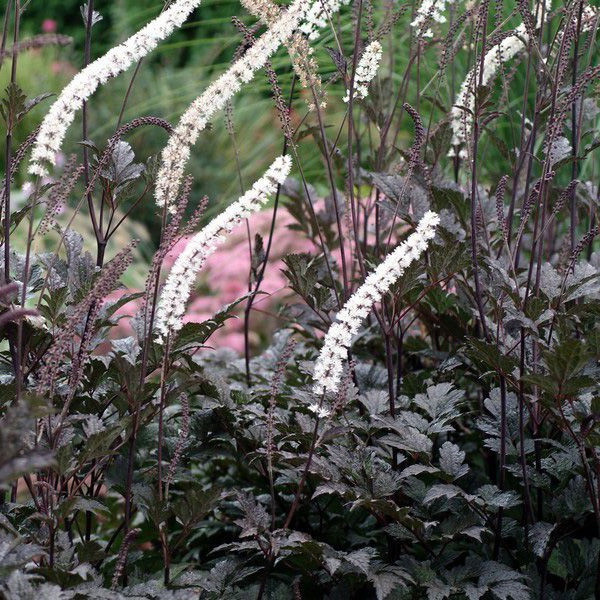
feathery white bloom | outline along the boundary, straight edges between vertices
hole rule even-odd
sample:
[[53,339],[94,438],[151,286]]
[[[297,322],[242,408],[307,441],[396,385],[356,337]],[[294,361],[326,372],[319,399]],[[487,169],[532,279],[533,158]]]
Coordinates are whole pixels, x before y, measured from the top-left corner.
[[300,27],[300,31],[306,35],[312,40],[318,38],[318,29],[325,27],[328,23],[329,17],[339,11],[342,5],[348,4],[351,0],[316,0],[311,6],[308,11],[304,21]]
[[403,273],[413,260],[416,260],[427,247],[428,243],[435,235],[435,229],[441,220],[435,212],[428,211],[420,221],[415,232],[392,252],[385,259],[375,270],[366,277],[365,281],[348,300],[338,314],[325,337],[323,346],[316,361],[313,375],[315,393],[321,393],[326,391],[335,392],[339,389],[344,363],[347,357],[347,350],[351,345],[353,336],[357,333],[363,320],[369,315],[374,304],[380,301],[389,288]]
[[161,293],[157,310],[156,328],[158,337],[163,340],[169,332],[175,332],[182,328],[182,318],[198,272],[226,235],[245,218],[260,208],[276,190],[278,185],[284,182],[291,168],[291,160],[289,156],[280,156],[271,165],[262,178],[255,182],[251,189],[229,206],[198,233],[189,240],[183,252],[179,255],[170,272]]
[[[377,41],[373,41],[366,47],[357,64],[354,82],[354,91],[353,95],[355,99],[360,99],[365,98],[368,94],[368,87],[370,83],[377,74],[382,56],[382,45]],[[346,96],[343,98],[344,102],[349,102],[350,96],[349,90],[347,90]]]
[[30,158],[29,173],[44,176],[48,174],[48,165],[54,164],[56,154],[60,149],[68,128],[75,118],[75,114],[95,91],[109,79],[128,69],[132,65],[157,47],[158,43],[182,25],[194,9],[199,5],[201,0],[177,0],[165,11],[139,31],[121,44],[115,47],[80,71],[62,91],[43,120]]
[[[451,127],[453,133],[451,143],[452,147],[448,156],[454,156],[456,147],[465,145],[470,135],[472,124],[472,113],[475,107],[474,92],[475,82],[479,83],[479,64],[469,72],[462,85],[454,105],[451,110]],[[525,26],[522,24],[515,29],[515,34],[504,39],[489,50],[484,59],[483,69],[481,82],[483,87],[489,85],[503,63],[511,59],[525,48],[528,37]],[[466,148],[462,147],[458,154],[462,159],[467,157]]]
[[[451,127],[453,133],[451,143],[452,147],[447,156],[455,156],[457,147],[461,146],[459,153],[460,158],[467,158],[467,152],[464,146],[469,139],[472,127],[472,115],[475,105],[474,89],[479,85],[480,66],[479,61],[477,65],[467,74],[451,110]],[[484,59],[481,84],[485,87],[489,85],[500,69],[502,64],[510,60],[526,48],[529,38],[525,25],[521,24],[514,30],[514,34],[507,37],[491,48],[486,54]],[[546,0],[545,17],[549,14],[551,7],[551,0]],[[540,28],[542,24],[542,15],[540,11],[536,28]]]
[[331,411],[327,409],[322,407],[316,402],[311,404],[307,407],[309,411],[313,412],[318,418],[327,418],[331,416]]
[[417,11],[415,19],[411,22],[411,26],[417,30],[418,37],[433,37],[433,32],[429,27],[427,30],[423,31],[424,26],[430,24],[432,20],[441,23],[445,23],[447,18],[443,15],[447,2],[451,2],[453,0],[423,0]]
[[156,179],[155,199],[158,206],[162,208],[166,204],[170,207],[176,197],[183,178],[184,170],[194,144],[212,116],[224,107],[229,100],[240,90],[243,84],[248,83],[280,46],[290,39],[299,26],[313,11],[315,5],[328,5],[330,15],[341,7],[338,0],[295,0],[280,18],[257,40],[255,44],[186,109],[161,155],[161,165]]

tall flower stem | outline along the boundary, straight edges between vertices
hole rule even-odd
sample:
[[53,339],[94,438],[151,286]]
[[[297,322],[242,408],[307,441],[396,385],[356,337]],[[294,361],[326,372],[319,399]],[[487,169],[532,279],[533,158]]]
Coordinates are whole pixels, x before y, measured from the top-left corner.
[[6,43],[8,38],[8,32],[10,19],[10,15],[12,10],[12,0],[8,0],[6,5],[3,24],[2,36],[0,40],[0,71],[3,64],[2,58],[4,57],[6,47]]
[[470,213],[471,235],[471,256],[475,288],[476,302],[481,325],[485,338],[488,339],[488,333],[483,305],[481,286],[479,275],[478,255],[477,214],[478,199],[477,198],[477,158],[479,138],[479,131],[478,98],[477,89],[481,87],[483,80],[483,76],[486,51],[487,29],[488,11],[489,5],[485,3],[481,26],[482,34],[480,66],[478,78],[478,84],[474,89],[474,103],[473,138],[472,161],[471,192],[471,209]]
[[344,233],[342,225],[338,196],[333,172],[333,168],[329,151],[328,143],[320,107],[319,105],[320,101],[315,91],[314,86],[311,86],[311,90],[321,139],[324,146],[324,156],[331,190],[338,233],[344,293],[344,300],[348,297],[350,291],[345,250]]
[[[170,335],[167,334],[164,346],[164,353],[160,381],[160,397],[158,429],[157,462],[157,493],[159,502],[163,501],[164,497],[163,488],[163,454],[164,432],[164,414],[166,406],[166,401],[167,389],[166,391],[170,349]],[[165,522],[159,523],[159,533],[164,561],[164,581],[165,585],[169,583],[170,573],[170,560],[168,544],[168,530]]]
[[[4,232],[4,283],[8,284],[10,280],[10,237],[11,215],[11,198],[10,191],[12,167],[12,141],[15,115],[9,110],[7,116],[7,127],[5,143],[5,167],[4,214],[3,228]],[[9,345],[15,378],[18,383],[22,377],[22,368],[19,348],[12,335],[9,339]],[[14,22],[13,45],[18,43],[21,11],[20,0],[14,0]],[[18,53],[13,52],[12,56],[10,86],[16,86]],[[5,44],[11,4],[9,1],[7,8],[2,43]],[[17,382],[17,399],[20,395],[19,385]],[[18,327],[23,327],[21,320]]]
[[296,493],[294,497],[283,527],[284,530],[288,529],[299,506],[300,499],[308,476],[309,471],[316,448],[318,437],[319,417],[315,415],[315,424],[307,458],[298,486]]
[[[573,159],[572,164],[571,180],[576,180],[578,172],[578,163],[576,159],[578,152],[579,135],[578,128],[577,109],[578,99],[573,99],[571,110],[572,114],[571,117],[572,155]],[[580,0],[577,18],[577,28],[574,41],[572,73],[572,86],[576,85],[578,71],[579,39],[581,31],[581,27],[583,11],[583,1]],[[577,224],[576,203],[576,194],[571,195],[569,210],[570,212],[570,250],[572,254],[575,247],[576,228]]]
[[[7,285],[10,281],[10,231],[11,215],[10,176],[12,169],[12,143],[15,115],[10,114],[6,117],[8,118],[5,142],[5,162],[6,166],[5,170],[6,176],[5,181],[4,204],[4,279]],[[20,18],[20,0],[14,0],[14,22],[13,45],[17,44],[19,36]],[[14,52],[12,56],[10,83],[11,86],[16,85],[17,67],[18,53]],[[7,6],[7,22],[8,20],[8,8]]]
[[[250,364],[249,341],[249,336],[250,316],[253,304],[262,283],[268,263],[270,255],[279,205],[281,190],[281,185],[278,185],[275,197],[268,239],[262,264],[259,271],[254,288],[248,298],[245,309],[244,316],[244,349],[246,376],[246,382],[249,387],[251,383]],[[291,107],[296,83],[296,76],[294,72],[291,84],[290,92],[288,100],[288,111]],[[285,133],[282,151],[283,156],[287,155],[289,141]]]
[[[284,531],[289,528],[300,504],[300,501],[314,455],[319,437],[318,436],[318,431],[320,420],[318,416],[315,416],[315,425],[313,431],[307,458],[297,489],[283,526]],[[268,577],[276,558],[274,554],[269,551],[269,557],[264,576],[258,591],[257,600],[261,600],[264,594]]]
[[358,50],[360,39],[360,28],[362,16],[363,4],[362,0],[358,0],[357,14],[355,26],[354,47],[352,70],[348,95],[348,117],[347,121],[348,131],[348,161],[348,185],[350,200],[349,198],[354,234],[354,245],[361,273],[364,277],[366,271],[360,245],[359,226],[354,193],[353,144],[354,128],[354,120],[353,113],[356,70],[358,61]]
[[[159,265],[152,286],[153,297],[151,303],[149,324],[146,312],[143,313],[145,334],[140,371],[139,389],[140,393],[134,397],[135,404],[130,409],[132,416],[132,421],[127,453],[127,469],[126,474],[124,520],[123,524],[125,535],[129,533],[133,506],[132,497],[133,478],[135,459],[135,452],[140,419],[141,402],[139,398],[143,397],[143,390],[149,357],[150,347],[153,342],[153,326],[158,296],[161,269]],[[167,219],[167,208],[165,205],[162,210],[161,243],[166,229]],[[124,584],[128,581],[126,568],[123,572]],[[148,325],[146,330],[146,322]]]
[[[84,177],[86,188],[86,198],[87,202],[93,229],[97,244],[97,258],[96,262],[97,266],[101,266],[103,262],[104,250],[105,246],[102,239],[102,222],[98,223],[95,208],[93,202],[92,191],[89,186],[90,182],[89,153],[88,149],[85,143],[88,138],[88,103],[84,100],[82,104],[82,136],[84,141],[83,150]],[[91,55],[91,42],[94,11],[94,0],[88,0],[85,27],[84,59],[83,68],[87,67],[90,61]]]

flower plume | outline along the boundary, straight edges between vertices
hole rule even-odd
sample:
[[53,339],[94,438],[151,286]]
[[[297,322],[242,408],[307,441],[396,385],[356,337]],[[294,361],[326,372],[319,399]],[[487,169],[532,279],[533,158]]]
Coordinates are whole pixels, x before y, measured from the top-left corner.
[[[368,86],[377,74],[382,56],[382,45],[377,41],[372,41],[365,49],[360,58],[356,67],[356,71],[354,85],[354,99],[364,99],[368,94]],[[349,102],[350,94],[349,90],[344,98],[344,102]]]
[[[466,147],[472,132],[472,116],[475,106],[475,89],[479,84],[479,73],[480,65],[478,60],[476,66],[470,70],[462,84],[451,111],[451,122],[452,133],[451,148],[447,156],[453,157],[457,155],[461,158],[467,158],[468,154]],[[490,85],[503,65],[527,48],[530,40],[533,24],[528,28],[526,23],[521,23],[511,34],[507,35],[487,51],[484,58],[481,76],[481,85],[485,87]],[[592,30],[596,25],[598,14],[597,8],[586,5],[583,9],[581,17],[581,33]],[[552,0],[545,0],[545,7],[543,11],[539,8],[535,29],[540,29],[544,23],[543,19],[549,19],[552,4]]]
[[48,167],[54,164],[56,154],[60,149],[68,128],[73,121],[76,113],[93,93],[110,78],[116,76],[156,48],[159,42],[181,26],[196,7],[200,4],[201,0],[178,0],[143,28],[124,42],[115,47],[80,71],[62,91],[43,120],[32,154],[29,169],[30,174],[44,176],[48,174]]
[[418,36],[430,38],[434,35],[430,27],[432,20],[442,24],[446,22],[446,18],[443,13],[445,9],[448,0],[424,0],[422,2],[417,10],[415,19],[412,21],[411,26],[416,29]]
[[416,260],[427,247],[428,243],[435,235],[435,229],[439,222],[439,215],[429,210],[420,221],[415,232],[413,233],[391,253],[385,259],[375,270],[366,277],[365,281],[349,299],[337,315],[336,320],[330,327],[324,340],[324,344],[316,362],[313,376],[315,393],[338,391],[342,375],[344,361],[347,357],[347,351],[352,342],[352,338],[358,331],[362,322],[370,313],[374,304],[380,301],[389,288],[403,273],[413,260]]
[[163,340],[170,332],[177,332],[182,326],[186,303],[190,296],[197,275],[207,259],[216,249],[219,243],[245,218],[262,207],[268,199],[285,180],[291,168],[291,159],[287,156],[280,156],[272,164],[261,179],[255,182],[252,188],[227,208],[198,233],[190,239],[182,253],[178,257],[169,274],[162,291],[157,310],[157,336]]
[[279,19],[272,24],[253,46],[195,100],[190,105],[183,114],[161,155],[161,165],[156,179],[155,199],[158,206],[162,208],[166,203],[169,208],[177,194],[192,147],[214,114],[225,107],[228,101],[240,90],[243,85],[251,81],[258,70],[262,68],[279,47],[290,39],[301,23],[310,22],[313,28],[322,22],[313,18],[313,5],[327,5],[330,14],[340,8],[340,2],[333,0],[324,3],[320,0],[295,0]]

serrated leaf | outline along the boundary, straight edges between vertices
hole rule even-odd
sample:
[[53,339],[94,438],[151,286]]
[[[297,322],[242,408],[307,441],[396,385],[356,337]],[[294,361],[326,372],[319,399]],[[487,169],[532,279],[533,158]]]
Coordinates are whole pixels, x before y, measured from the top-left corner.
[[408,583],[413,581],[407,571],[394,565],[387,566],[383,566],[377,569],[370,575],[369,579],[373,584],[376,592],[377,600],[385,600],[394,591],[400,588],[406,588]]
[[541,558],[544,554],[550,540],[551,535],[557,524],[546,523],[548,522],[537,521],[531,528],[529,532],[529,540],[535,555]]
[[133,337],[121,338],[123,339],[112,340],[111,343],[112,349],[114,353],[123,356],[126,361],[133,366],[135,366],[137,358],[141,350],[141,348],[137,340]]
[[112,453],[110,448],[113,443],[123,431],[123,425],[118,425],[93,434],[88,437],[82,452],[77,458],[81,465],[90,460],[100,458]]
[[362,548],[346,555],[345,560],[360,570],[363,574],[368,575],[371,562],[376,552],[373,548]]
[[447,440],[440,448],[440,466],[443,471],[456,479],[464,475],[469,471],[468,467],[464,464],[465,454],[460,448]]
[[444,498],[450,499],[459,496],[464,496],[464,492],[457,486],[450,484],[438,484],[430,488],[427,492],[423,500],[423,504],[431,504],[435,499]]
[[189,322],[183,325],[176,338],[172,350],[179,352],[204,345],[209,339],[212,334],[223,326],[228,319],[235,318],[233,312],[236,307],[247,299],[249,295],[245,295],[232,303],[226,306],[212,318],[199,323],[195,323]]

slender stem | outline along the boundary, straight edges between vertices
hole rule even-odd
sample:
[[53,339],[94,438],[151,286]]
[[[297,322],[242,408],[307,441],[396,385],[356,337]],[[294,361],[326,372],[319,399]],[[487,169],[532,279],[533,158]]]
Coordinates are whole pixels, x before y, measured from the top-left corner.
[[354,124],[353,112],[354,104],[354,91],[356,70],[358,59],[358,51],[360,39],[360,28],[362,16],[363,3],[362,0],[358,0],[357,16],[355,26],[354,48],[352,68],[352,72],[349,89],[348,108],[348,152],[347,150],[348,158],[347,162],[348,166],[348,186],[349,190],[351,215],[354,234],[354,245],[361,273],[365,276],[366,270],[360,246],[359,225],[357,214],[357,208],[354,195],[353,142],[353,138],[354,134],[353,130]]
[[[10,191],[12,167],[12,141],[15,115],[8,115],[6,139],[6,160],[4,200],[4,280],[7,285],[10,281],[10,235],[11,213],[11,200]],[[20,399],[22,372],[20,344],[15,344],[11,336],[9,344],[16,382],[17,382],[16,399]],[[20,0],[14,0],[14,22],[13,45],[17,44],[19,36],[20,20]],[[12,58],[10,84],[16,85],[18,53],[13,52]],[[22,336],[22,319],[19,323],[20,338]],[[23,287],[23,294],[25,294],[26,282]],[[7,26],[8,14],[4,25]],[[6,39],[3,35],[3,44]]]
[[488,8],[489,6],[485,5],[485,12],[483,16],[481,54],[478,84],[475,88],[474,93],[474,101],[473,140],[472,172],[471,183],[471,213],[470,217],[471,227],[471,256],[475,287],[476,302],[481,324],[485,338],[489,338],[483,306],[481,286],[479,277],[477,227],[477,155],[479,139],[479,116],[478,95],[477,90],[482,87],[483,80],[484,62],[486,51]]
[[[13,120],[14,115],[9,115],[9,121],[7,124],[6,141],[5,145],[6,151],[6,158],[4,202],[4,275],[5,283],[10,283],[10,233],[11,211],[10,183],[12,167],[12,145],[13,129],[15,124]],[[13,44],[16,45],[19,37],[20,13],[20,0],[15,0],[14,7],[14,25]],[[18,53],[14,52],[12,56],[12,61],[10,83],[15,86],[16,81]],[[5,27],[7,26],[8,14],[5,23]],[[3,35],[3,44],[6,37]]]
[[[506,450],[507,424],[507,408],[506,385],[506,381],[504,377],[500,375],[500,421],[501,425],[500,434],[500,459],[498,479],[498,487],[502,492],[505,486]],[[501,506],[498,512],[498,521],[495,535],[495,539],[493,551],[493,556],[494,560],[498,560],[500,546],[502,535],[502,529],[503,509]]]
[[284,530],[288,529],[297,510],[302,492],[305,484],[315,451],[318,438],[319,417],[316,415],[312,439],[306,463],[298,487],[288,514],[283,527]]
[[166,402],[166,390],[168,366],[170,349],[170,334],[167,334],[165,345],[163,361],[161,372],[160,387],[160,404],[159,411],[158,436],[157,457],[158,499],[163,500],[162,470],[162,462],[164,431],[164,413]]
[[[279,205],[281,190],[281,185],[278,185],[275,197],[268,239],[264,254],[264,258],[258,274],[256,280],[254,288],[248,298],[245,309],[244,316],[244,349],[246,376],[246,382],[249,387],[251,383],[249,341],[249,337],[250,315],[255,299],[260,289],[269,260],[275,229],[276,221]],[[295,90],[296,80],[295,73],[292,78],[291,86],[287,106],[289,111],[291,107]],[[282,151],[282,155],[286,155],[288,150],[288,138],[284,133],[284,139]]]
[[319,99],[315,91],[314,86],[311,86],[311,90],[320,133],[324,149],[324,154],[328,176],[330,184],[338,232],[344,292],[344,300],[349,296],[349,283],[346,260],[344,239],[344,235],[339,207],[339,203],[331,159],[329,155],[327,138],[319,104]]
[[[576,159],[578,152],[578,134],[577,111],[577,99],[574,99],[571,106],[572,117],[571,121],[572,153],[573,157],[571,179],[573,180],[577,178],[578,170],[578,164]],[[581,30],[581,25],[583,10],[583,1],[580,0],[579,7],[577,25],[577,29],[574,41],[572,73],[572,85],[574,86],[577,80],[578,70],[579,38]],[[570,201],[570,251],[573,252],[575,247],[575,242],[577,221],[576,206],[576,194],[572,193]]]
[[115,130],[118,130],[121,125],[123,119],[127,104],[135,82],[141,68],[143,61],[143,56],[136,65],[135,69],[127,88],[121,107],[117,121],[117,124]]
[[[86,196],[95,237],[97,241],[97,264],[101,266],[104,252],[105,251],[101,250],[102,236],[102,222],[98,223],[97,219],[91,190],[89,189],[90,177],[89,150],[84,143],[83,150],[84,177],[86,188]],[[94,0],[88,0],[85,28],[84,63],[84,68],[89,64],[91,56],[91,47],[92,25],[94,9]],[[85,100],[82,105],[82,131],[83,141],[86,142],[88,138],[88,105]]]
[[1,70],[6,47],[6,43],[8,38],[8,25],[10,20],[10,16],[12,8],[12,0],[8,0],[5,10],[3,25],[2,37],[0,43],[0,70]]

